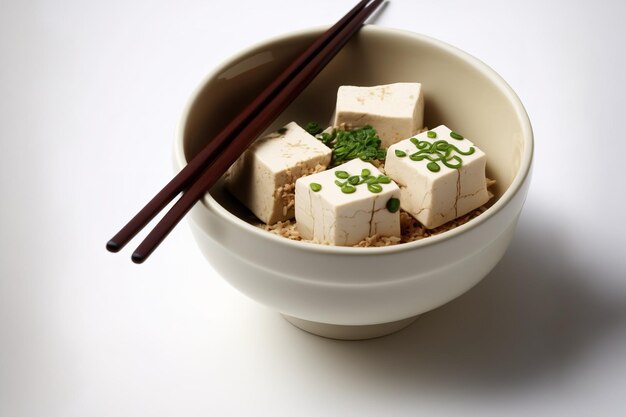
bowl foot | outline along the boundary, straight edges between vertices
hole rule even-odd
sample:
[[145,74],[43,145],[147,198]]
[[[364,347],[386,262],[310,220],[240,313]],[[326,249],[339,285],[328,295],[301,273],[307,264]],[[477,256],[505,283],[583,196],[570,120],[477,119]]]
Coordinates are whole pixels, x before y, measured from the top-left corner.
[[333,339],[346,340],[361,340],[375,338],[385,336],[396,332],[406,327],[414,322],[420,315],[392,322],[370,325],[339,325],[309,321],[291,316],[283,314],[284,318],[289,322],[300,329],[315,335]]

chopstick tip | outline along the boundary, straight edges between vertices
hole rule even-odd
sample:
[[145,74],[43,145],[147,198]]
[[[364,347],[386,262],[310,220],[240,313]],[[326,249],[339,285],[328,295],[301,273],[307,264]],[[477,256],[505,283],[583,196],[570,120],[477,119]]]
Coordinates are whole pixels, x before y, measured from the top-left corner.
[[109,252],[116,253],[120,251],[122,247],[123,246],[119,244],[113,240],[109,240],[106,245],[106,248]]
[[134,252],[131,256],[131,260],[136,264],[141,264],[146,260],[146,256],[143,255],[143,254],[136,252]]

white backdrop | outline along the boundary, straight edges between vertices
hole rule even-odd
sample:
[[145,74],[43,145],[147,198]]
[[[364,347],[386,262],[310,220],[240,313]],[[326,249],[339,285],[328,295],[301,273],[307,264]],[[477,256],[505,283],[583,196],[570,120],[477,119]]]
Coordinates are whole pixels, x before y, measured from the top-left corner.
[[247,1],[28,1],[0,0],[0,183],[2,195],[0,235],[0,417],[275,415],[279,416],[352,415],[525,416],[530,415],[617,416],[626,414],[626,228],[622,220],[626,203],[624,175],[626,87],[625,4],[619,1],[431,1],[391,0],[374,24],[423,33],[460,47],[487,63],[506,79],[524,102],[535,130],[536,154],[533,182],[514,242],[500,264],[483,282],[458,299],[421,317],[414,325],[388,338],[352,343],[327,340],[304,333],[228,286],[202,258],[185,223],[178,227],[145,265],[131,264],[128,251],[116,256],[104,251],[105,241],[171,177],[171,141],[183,105],[203,75],[238,50],[269,36],[337,21],[357,0],[302,2],[283,0]]

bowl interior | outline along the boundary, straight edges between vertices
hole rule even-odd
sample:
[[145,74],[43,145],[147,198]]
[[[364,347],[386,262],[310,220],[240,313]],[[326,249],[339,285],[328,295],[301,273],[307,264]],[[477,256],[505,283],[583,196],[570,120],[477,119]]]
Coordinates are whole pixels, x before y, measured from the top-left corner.
[[[268,130],[273,130],[293,120],[302,125],[314,120],[324,127],[330,121],[334,108],[337,89],[340,85],[374,85],[398,82],[421,82],[425,99],[425,126],[432,127],[443,124],[467,137],[484,150],[487,156],[487,176],[497,181],[494,191],[497,201],[529,165],[530,127],[527,117],[518,99],[502,79],[478,60],[455,48],[425,36],[370,26],[365,26],[276,121]],[[180,132],[185,159],[189,160],[250,100],[324,29],[318,28],[273,39],[252,48],[235,57],[207,77],[191,101],[181,125]],[[244,220],[250,218],[250,213],[222,190],[219,182],[211,191],[211,196],[220,204]]]

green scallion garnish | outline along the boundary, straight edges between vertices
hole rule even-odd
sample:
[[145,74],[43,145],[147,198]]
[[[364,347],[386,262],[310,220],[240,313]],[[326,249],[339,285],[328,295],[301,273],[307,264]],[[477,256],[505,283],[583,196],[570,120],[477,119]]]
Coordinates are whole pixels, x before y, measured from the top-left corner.
[[310,134],[314,136],[320,134],[323,130],[317,123],[313,122],[309,122],[305,127],[305,130]]
[[465,138],[464,137],[458,133],[453,131],[450,132],[450,137],[451,137],[457,140],[461,140]]
[[305,130],[315,136],[326,145],[332,149],[332,155],[331,166],[337,166],[350,160],[359,158],[364,161],[384,160],[386,154],[386,150],[381,148],[381,141],[376,132],[371,126],[366,126],[351,130],[338,130],[334,129],[331,133],[322,133],[321,129],[317,123],[312,122],[307,124]]
[[429,162],[427,165],[427,167],[430,171],[435,172],[439,172],[440,170],[440,165],[435,162]]
[[400,200],[396,198],[390,198],[387,203],[386,206],[387,210],[392,213],[394,213],[398,211],[400,207]]

